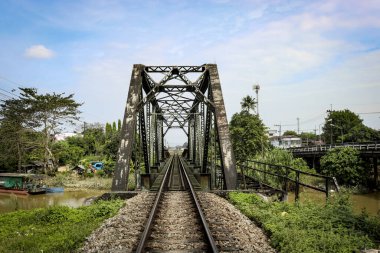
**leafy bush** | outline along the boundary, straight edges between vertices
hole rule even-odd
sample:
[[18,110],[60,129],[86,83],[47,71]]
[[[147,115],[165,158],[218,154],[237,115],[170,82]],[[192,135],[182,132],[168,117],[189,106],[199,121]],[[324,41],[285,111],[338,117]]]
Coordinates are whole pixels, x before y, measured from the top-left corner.
[[345,147],[341,148],[335,148],[328,151],[327,154],[322,157],[320,162],[321,164],[321,172],[326,175],[331,176],[335,176],[340,184],[355,186],[364,183],[367,177],[366,171],[363,166],[363,161],[361,160],[359,151],[353,148],[349,147]]
[[229,193],[230,201],[246,215],[257,223],[269,234],[271,241],[271,245],[277,250],[284,253],[311,252],[358,252],[362,249],[375,247],[374,241],[380,240],[380,217],[371,217],[364,215],[354,215],[350,204],[347,197],[343,196],[339,197],[334,201],[327,203],[326,206],[309,202],[304,204],[300,203],[295,204],[291,204],[280,202],[275,202],[271,203],[265,202],[255,194],[237,193]]
[[105,174],[104,170],[99,170],[97,171],[96,172],[96,176],[99,177],[105,177],[106,176],[106,172]]
[[116,214],[123,204],[122,200],[113,200],[111,201],[100,201],[92,205],[78,208],[72,208],[64,206],[56,206],[43,209],[26,210],[4,214],[0,216],[0,252],[72,252],[79,247],[86,237],[95,229],[99,226],[102,221]]
[[[301,171],[315,174],[317,172],[313,169],[308,167],[307,163],[301,158],[294,158],[292,154],[288,151],[282,149],[274,148],[264,153],[264,155],[259,155],[255,157],[255,160],[261,162],[270,164],[287,166]],[[263,173],[257,173],[253,174],[252,172],[248,174],[268,184],[277,188],[282,188],[284,181],[283,179],[275,176],[267,175],[264,177]],[[255,165],[261,170],[286,176],[294,180],[296,179],[296,172],[292,170],[288,170],[282,167],[273,167],[262,165]],[[301,173],[300,178],[301,182],[316,185],[320,183],[318,178],[306,175]],[[288,184],[288,189],[294,188],[294,184],[290,181]]]
[[94,173],[90,172],[86,172],[88,173],[85,173],[85,177],[88,178],[93,178],[94,177]]
[[116,162],[114,160],[110,159],[105,159],[101,161],[104,163],[104,167],[103,169],[106,175],[111,176],[113,173],[115,168]]
[[315,170],[309,168],[306,162],[301,158],[294,158],[292,154],[288,151],[283,149],[274,148],[265,152],[264,156],[257,156],[255,160],[266,163],[280,165],[288,166],[293,168],[296,169],[307,172],[315,172]]

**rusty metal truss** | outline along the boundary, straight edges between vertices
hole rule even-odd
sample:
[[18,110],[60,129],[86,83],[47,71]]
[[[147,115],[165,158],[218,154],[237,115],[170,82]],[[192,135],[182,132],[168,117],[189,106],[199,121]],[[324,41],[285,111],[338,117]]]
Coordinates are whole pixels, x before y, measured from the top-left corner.
[[231,189],[236,189],[237,174],[235,166],[235,160],[230,139],[227,120],[221,87],[216,64],[207,64],[199,66],[146,66],[137,63],[133,68],[121,133],[121,139],[112,187],[113,191],[127,191],[128,176],[132,165],[139,173],[150,174],[152,168],[157,168],[165,158],[164,137],[170,129],[177,128],[182,129],[188,139],[188,149],[186,154],[189,162],[202,173],[211,174],[212,188]]

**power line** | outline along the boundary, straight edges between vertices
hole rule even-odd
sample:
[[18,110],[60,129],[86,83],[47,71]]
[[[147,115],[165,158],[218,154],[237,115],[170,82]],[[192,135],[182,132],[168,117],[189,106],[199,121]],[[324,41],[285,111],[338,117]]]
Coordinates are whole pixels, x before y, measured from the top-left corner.
[[361,113],[356,113],[359,114],[380,114],[380,112],[363,112]]
[[19,98],[18,95],[15,94],[4,89],[0,88],[0,90],[1,90],[15,97]]
[[1,75],[0,74],[0,79],[2,79],[11,83],[18,86],[18,87],[15,88],[22,87],[26,87],[20,83],[13,81],[10,79]]
[[5,97],[9,99],[13,99],[14,98],[10,96],[1,92],[0,91],[0,96],[1,94],[4,98]]

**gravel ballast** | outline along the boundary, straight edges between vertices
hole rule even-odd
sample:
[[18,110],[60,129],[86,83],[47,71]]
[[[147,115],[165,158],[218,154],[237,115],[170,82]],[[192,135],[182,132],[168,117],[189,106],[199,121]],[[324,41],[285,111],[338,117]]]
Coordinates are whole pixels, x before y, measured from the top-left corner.
[[228,201],[212,193],[199,192],[198,197],[205,215],[210,227],[211,232],[221,252],[276,252],[269,244],[269,240],[262,230],[257,225],[244,215]]
[[138,243],[140,235],[144,228],[145,223],[149,215],[150,210],[156,193],[141,193],[130,199],[126,200],[126,205],[120,209],[117,215],[107,220],[96,230],[88,237],[87,237],[83,247],[78,252],[132,252]]

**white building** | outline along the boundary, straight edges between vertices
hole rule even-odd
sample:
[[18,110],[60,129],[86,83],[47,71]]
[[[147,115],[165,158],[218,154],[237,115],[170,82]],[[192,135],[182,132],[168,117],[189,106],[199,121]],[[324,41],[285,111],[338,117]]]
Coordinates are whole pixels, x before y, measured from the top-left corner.
[[300,137],[290,136],[271,136],[270,138],[270,142],[274,147],[286,149],[286,148],[297,147],[301,147],[302,145],[302,140]]

